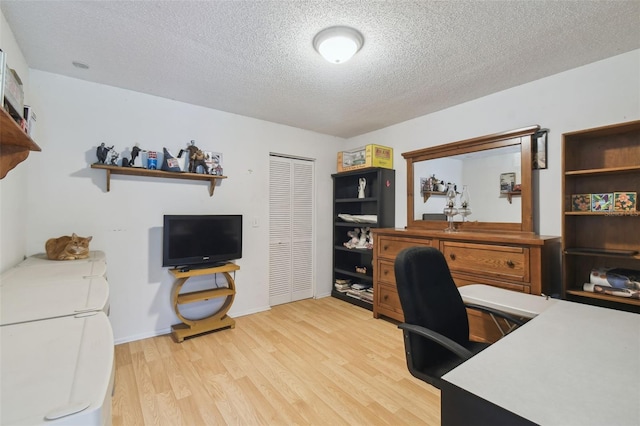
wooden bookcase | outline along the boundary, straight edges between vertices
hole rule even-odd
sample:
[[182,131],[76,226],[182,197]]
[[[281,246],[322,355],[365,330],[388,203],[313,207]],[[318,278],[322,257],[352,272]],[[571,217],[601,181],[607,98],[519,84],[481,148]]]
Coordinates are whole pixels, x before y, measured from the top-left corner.
[[629,122],[563,134],[563,157],[562,188],[563,198],[563,286],[563,297],[571,300],[633,312],[640,312],[640,300],[636,299],[584,291],[583,285],[590,282],[590,273],[593,268],[610,267],[640,270],[640,210],[624,211],[574,211],[572,199],[573,194],[593,194],[623,192],[635,192],[640,194],[640,121]]
[[[368,283],[373,285],[373,249],[350,249],[342,245],[350,239],[346,233],[357,228],[372,228],[393,227],[395,223],[395,170],[379,168],[368,168],[358,170],[333,174],[334,189],[333,230],[333,285],[336,279],[349,279],[354,283]],[[373,309],[373,304],[367,301],[355,298],[338,291],[332,286],[332,296],[371,310]],[[338,217],[339,214],[360,215],[376,215],[378,220],[374,223],[354,223],[344,221]],[[365,198],[358,198],[358,185],[360,177],[366,179]],[[356,271],[356,267],[366,267],[366,273],[360,273]]]

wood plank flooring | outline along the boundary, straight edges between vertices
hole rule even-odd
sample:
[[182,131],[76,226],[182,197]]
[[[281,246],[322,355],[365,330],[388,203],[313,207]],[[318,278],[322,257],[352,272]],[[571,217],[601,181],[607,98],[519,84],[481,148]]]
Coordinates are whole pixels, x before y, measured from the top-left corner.
[[316,300],[311,299],[278,306],[269,311],[236,318],[236,328],[200,336],[176,343],[167,335],[123,344],[116,346],[116,381],[112,407],[113,425],[352,425],[440,425],[440,391],[412,377],[406,367],[401,330],[388,321],[373,318],[370,312],[334,298],[328,297]]

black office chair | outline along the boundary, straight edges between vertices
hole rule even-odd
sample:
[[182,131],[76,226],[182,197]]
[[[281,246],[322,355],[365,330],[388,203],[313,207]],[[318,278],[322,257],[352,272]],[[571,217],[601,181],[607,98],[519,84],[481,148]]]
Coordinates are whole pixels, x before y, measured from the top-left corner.
[[489,344],[469,341],[469,326],[466,307],[493,314],[510,322],[516,326],[522,325],[523,321],[502,312],[488,308],[474,305],[465,305],[453,280],[448,266],[442,253],[434,247],[413,247],[402,250],[398,255],[394,265],[397,288],[405,320],[399,327],[403,331],[407,366],[412,375],[440,389],[441,376],[490,345]]

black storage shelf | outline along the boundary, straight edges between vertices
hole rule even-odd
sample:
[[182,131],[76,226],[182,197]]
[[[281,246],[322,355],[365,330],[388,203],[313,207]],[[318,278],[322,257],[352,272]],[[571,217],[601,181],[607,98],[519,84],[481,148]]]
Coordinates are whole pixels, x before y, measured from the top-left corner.
[[373,303],[347,295],[346,293],[339,292],[334,288],[332,291],[332,296],[350,303],[355,305],[373,311]]
[[360,281],[372,282],[373,280],[373,276],[356,272],[353,272],[346,270],[338,268],[334,268],[334,273],[337,275],[348,276]]
[[[390,169],[376,168],[369,168],[347,172],[333,174],[334,190],[334,213],[333,236],[334,240],[333,257],[333,280],[340,279],[350,279],[355,282],[373,283],[373,249],[349,249],[342,244],[350,240],[347,232],[356,228],[390,228],[395,226],[395,171]],[[338,291],[333,287],[332,296],[369,310],[373,310],[373,303],[358,299]],[[337,214],[370,215],[377,215],[377,223],[359,223],[342,221]],[[366,179],[365,198],[358,198],[358,183],[361,178]],[[355,273],[355,266],[364,266],[366,262],[367,274]]]
[[343,251],[352,253],[361,254],[372,256],[373,254],[373,250],[371,249],[350,249],[341,245],[337,245],[336,247],[335,245],[335,250]]

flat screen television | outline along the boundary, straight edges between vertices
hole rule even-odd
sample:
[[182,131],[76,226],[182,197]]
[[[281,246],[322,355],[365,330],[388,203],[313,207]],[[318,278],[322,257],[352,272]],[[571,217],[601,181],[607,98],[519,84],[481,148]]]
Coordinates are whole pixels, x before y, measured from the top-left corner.
[[164,215],[163,242],[163,266],[184,268],[188,269],[202,267],[209,267],[228,262],[242,257],[242,215]]

